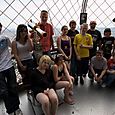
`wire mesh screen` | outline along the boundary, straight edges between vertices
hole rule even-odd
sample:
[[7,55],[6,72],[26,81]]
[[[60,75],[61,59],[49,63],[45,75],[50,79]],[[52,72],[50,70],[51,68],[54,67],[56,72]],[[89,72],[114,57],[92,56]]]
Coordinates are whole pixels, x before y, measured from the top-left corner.
[[[80,13],[81,13],[83,8],[82,3],[86,1],[84,0],[0,0],[0,21],[3,25],[4,34],[7,34],[12,40],[15,36],[15,31],[17,27],[18,24],[27,24],[28,20],[32,19],[35,23],[36,22],[40,21],[40,14],[41,10],[47,10],[49,14],[48,22],[52,24],[54,28],[55,32],[55,35],[58,35],[60,32],[60,28],[64,25],[69,25],[69,21],[71,20],[75,20],[77,24],[77,28],[79,28],[80,18]],[[112,29],[112,33],[113,35],[115,31],[114,28],[115,24],[112,21],[113,17],[114,19],[115,5],[115,1],[113,0],[86,0],[89,2],[85,5],[87,6],[85,10],[85,11],[87,14],[87,23],[88,23],[92,20],[96,20],[97,24],[97,28],[101,30],[102,33],[105,27],[109,27]]]

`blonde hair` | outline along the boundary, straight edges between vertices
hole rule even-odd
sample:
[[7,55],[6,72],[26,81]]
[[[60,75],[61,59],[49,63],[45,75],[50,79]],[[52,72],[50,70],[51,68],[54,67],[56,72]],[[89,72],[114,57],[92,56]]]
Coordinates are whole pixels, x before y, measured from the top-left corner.
[[44,55],[40,57],[42,58],[39,59],[39,66],[41,66],[41,64],[45,61],[49,62],[49,65],[51,63],[51,59],[48,55]]
[[88,27],[88,24],[86,23],[84,23],[80,26],[83,27]]

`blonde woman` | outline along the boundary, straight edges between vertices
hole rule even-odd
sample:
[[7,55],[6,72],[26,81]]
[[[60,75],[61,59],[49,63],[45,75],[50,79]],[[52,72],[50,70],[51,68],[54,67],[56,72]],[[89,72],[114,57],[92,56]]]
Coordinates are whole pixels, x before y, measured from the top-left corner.
[[51,61],[50,57],[47,55],[43,55],[40,59],[38,64],[39,66],[31,72],[31,88],[37,101],[42,105],[42,109],[45,115],[56,115],[56,113],[58,106],[58,98],[54,89],[53,90],[54,86],[54,83],[52,79],[52,73],[50,69],[49,70],[49,65]]

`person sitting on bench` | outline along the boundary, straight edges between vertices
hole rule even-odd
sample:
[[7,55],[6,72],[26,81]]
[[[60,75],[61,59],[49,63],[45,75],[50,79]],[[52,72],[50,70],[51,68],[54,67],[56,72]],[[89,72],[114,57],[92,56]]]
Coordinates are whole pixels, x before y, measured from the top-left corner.
[[56,84],[55,83],[55,88],[58,89],[64,88],[64,101],[69,104],[74,104],[75,103],[73,99],[72,100],[73,96],[73,90],[72,92],[73,88],[73,84],[74,78],[70,75],[68,71],[67,66],[64,61],[64,57],[63,54],[58,54],[55,59],[55,63],[52,68],[54,80]]
[[50,57],[47,55],[43,55],[40,59],[38,65],[39,66],[35,69],[34,69],[30,72],[31,74],[31,90],[32,90],[36,100],[42,105],[42,109],[45,115],[56,115],[56,113],[58,106],[58,98],[56,93],[54,89],[54,83],[52,79],[53,75],[52,77],[52,72],[49,68],[49,65],[51,61]]

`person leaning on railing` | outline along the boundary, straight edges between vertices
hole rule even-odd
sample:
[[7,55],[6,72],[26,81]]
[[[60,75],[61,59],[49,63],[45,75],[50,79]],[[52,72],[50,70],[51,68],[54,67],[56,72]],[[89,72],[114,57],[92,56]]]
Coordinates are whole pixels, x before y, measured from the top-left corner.
[[28,86],[25,88],[29,88],[29,70],[35,68],[35,65],[32,54],[33,48],[33,43],[31,39],[29,38],[27,26],[23,24],[19,24],[21,25],[18,25],[16,34],[16,38],[12,43],[12,53],[13,53],[16,60],[17,61],[18,69],[22,77],[22,81],[25,86]]

